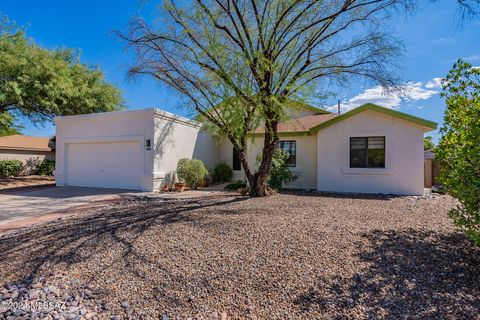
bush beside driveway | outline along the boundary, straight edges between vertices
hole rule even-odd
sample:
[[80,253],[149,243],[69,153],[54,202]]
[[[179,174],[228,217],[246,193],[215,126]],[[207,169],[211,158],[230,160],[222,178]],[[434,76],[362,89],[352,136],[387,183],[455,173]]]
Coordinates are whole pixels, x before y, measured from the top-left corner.
[[115,206],[95,210],[5,236],[0,239],[0,279],[9,283],[25,284],[38,281],[66,290],[68,296],[82,296],[81,305],[97,313],[100,318],[113,316],[137,318],[166,315],[170,318],[247,318],[268,319],[303,318],[473,318],[480,313],[480,253],[452,225],[446,212],[457,203],[449,196],[437,196],[433,198],[319,195],[294,193],[262,198],[249,198],[223,194],[181,199],[152,199],[125,201]]

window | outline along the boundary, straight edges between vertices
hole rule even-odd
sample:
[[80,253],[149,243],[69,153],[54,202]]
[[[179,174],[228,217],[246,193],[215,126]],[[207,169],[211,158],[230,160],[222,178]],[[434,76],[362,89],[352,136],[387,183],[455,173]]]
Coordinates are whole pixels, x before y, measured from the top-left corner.
[[293,141],[277,141],[277,148],[278,148],[289,155],[287,162],[288,167],[295,167],[296,165],[296,141],[292,140]]
[[350,140],[350,168],[385,168],[385,137],[351,137]]
[[238,154],[234,147],[233,150],[233,158],[232,169],[236,171],[240,171],[241,169],[241,162]]

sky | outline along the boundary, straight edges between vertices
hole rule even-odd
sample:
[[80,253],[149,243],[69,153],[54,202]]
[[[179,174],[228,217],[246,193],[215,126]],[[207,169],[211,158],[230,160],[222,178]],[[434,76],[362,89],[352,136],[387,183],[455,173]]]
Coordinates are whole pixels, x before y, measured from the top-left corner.
[[[131,0],[73,1],[58,0],[40,1],[0,0],[0,14],[6,15],[19,25],[27,27],[27,35],[40,45],[47,48],[60,48],[65,47],[81,49],[81,62],[98,66],[105,74],[107,80],[121,89],[128,109],[135,109],[155,107],[177,114],[187,115],[185,109],[180,109],[177,98],[155,80],[146,78],[128,79],[125,75],[131,59],[124,49],[124,44],[112,32],[116,30],[125,30],[130,19],[138,14],[150,19],[155,16],[155,1]],[[347,88],[335,89],[335,94],[318,107],[336,109],[336,100],[341,99],[342,113],[366,102],[370,102],[437,122],[441,128],[445,104],[439,96],[441,90],[440,79],[446,76],[457,58],[462,58],[476,65],[480,65],[480,18],[462,23],[457,13],[456,0],[440,0],[432,4],[425,5],[413,15],[400,15],[391,22],[393,34],[402,41],[405,49],[403,56],[399,56],[403,81],[405,90],[403,97],[395,94],[386,95],[380,87],[356,83]],[[35,126],[25,119],[19,119],[26,128],[21,132],[26,135],[43,136],[51,136],[55,134],[55,126],[49,122],[42,126]],[[436,142],[439,137],[439,131],[430,132]]]

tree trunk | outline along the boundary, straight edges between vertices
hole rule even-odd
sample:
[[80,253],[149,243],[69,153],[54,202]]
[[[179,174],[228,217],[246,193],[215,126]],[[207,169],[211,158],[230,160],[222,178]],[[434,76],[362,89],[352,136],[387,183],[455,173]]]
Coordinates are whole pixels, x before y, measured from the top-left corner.
[[268,176],[270,172],[272,161],[278,139],[277,130],[278,121],[271,121],[269,125],[266,126],[265,131],[264,146],[262,152],[262,160],[259,167],[257,171],[253,176],[250,182],[249,178],[250,190],[250,195],[254,197],[260,197],[267,196],[267,182]]

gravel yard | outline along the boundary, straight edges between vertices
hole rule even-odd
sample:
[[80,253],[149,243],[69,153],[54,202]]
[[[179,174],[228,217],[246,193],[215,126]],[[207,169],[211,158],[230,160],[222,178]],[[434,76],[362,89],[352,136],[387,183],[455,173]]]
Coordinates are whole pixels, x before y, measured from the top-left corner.
[[[112,317],[138,319],[197,319],[312,319],[391,318],[410,319],[480,319],[480,250],[474,248],[452,225],[446,211],[457,203],[449,196],[436,196],[432,198],[402,197],[319,195],[315,193],[281,194],[265,198],[251,198],[220,194],[188,199],[144,199],[129,201],[0,237],[0,301],[34,301],[56,297],[57,301],[67,301],[66,319],[108,319]],[[0,318],[19,318],[23,314],[4,311]]]

